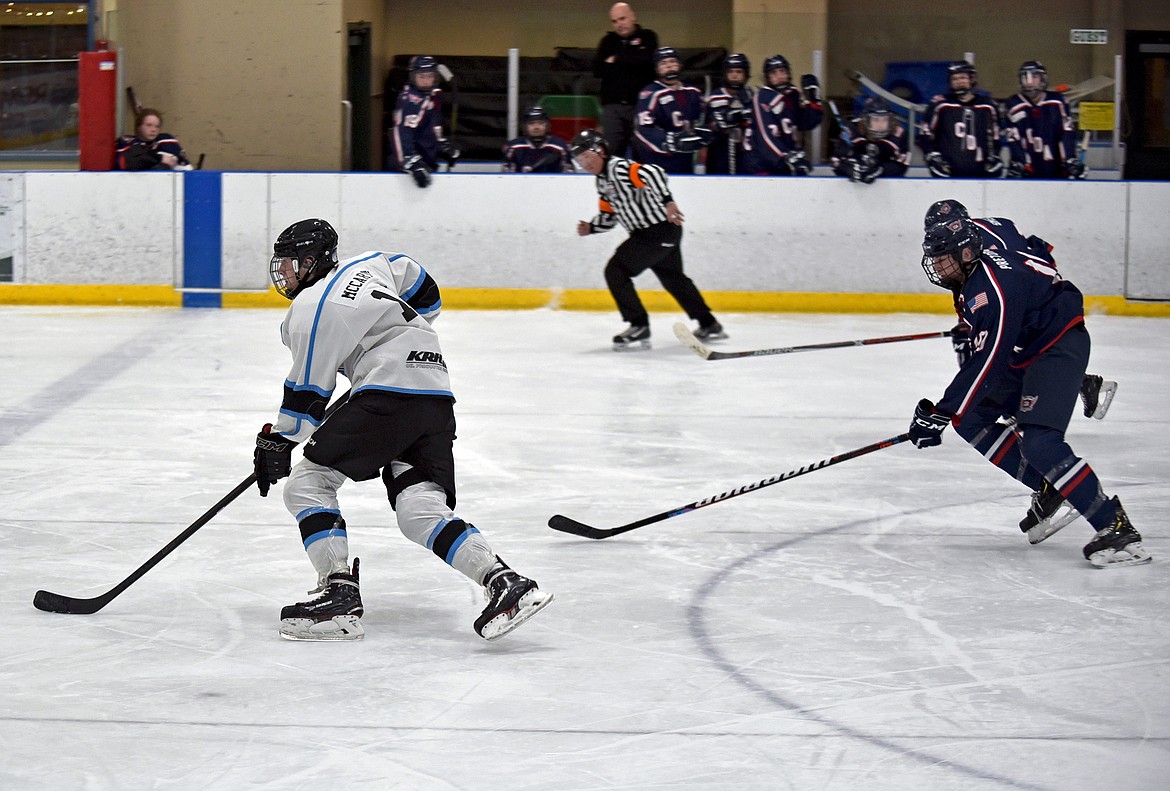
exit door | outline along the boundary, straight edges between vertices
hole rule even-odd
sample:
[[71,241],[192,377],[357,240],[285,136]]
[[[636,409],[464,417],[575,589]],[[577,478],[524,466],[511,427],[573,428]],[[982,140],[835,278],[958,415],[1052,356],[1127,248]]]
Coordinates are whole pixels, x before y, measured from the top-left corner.
[[371,125],[371,71],[372,67],[371,26],[366,21],[348,24],[348,55],[347,59],[348,97],[352,110],[352,119],[349,145],[352,158],[351,170],[356,171],[370,171],[373,159]]
[[1125,99],[1127,111],[1126,159],[1124,178],[1138,180],[1170,180],[1170,31],[1126,31]]

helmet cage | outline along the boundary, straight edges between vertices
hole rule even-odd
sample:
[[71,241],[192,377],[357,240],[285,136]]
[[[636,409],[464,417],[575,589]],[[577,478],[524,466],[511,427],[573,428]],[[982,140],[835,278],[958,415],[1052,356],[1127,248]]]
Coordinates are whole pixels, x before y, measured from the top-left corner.
[[983,249],[982,237],[974,224],[968,219],[962,217],[933,225],[926,232],[922,247],[924,253],[921,264],[929,280],[934,284],[942,288],[953,290],[962,286],[973,269]]
[[1032,98],[1046,91],[1048,87],[1047,70],[1043,65],[1036,61],[1028,61],[1023,64],[1019,70],[1018,75],[1021,93],[1027,97]]
[[269,264],[269,275],[274,287],[279,294],[291,300],[303,290],[320,280],[337,265],[337,234],[329,223],[320,219],[308,219],[294,224],[281,233],[274,245],[274,252]]

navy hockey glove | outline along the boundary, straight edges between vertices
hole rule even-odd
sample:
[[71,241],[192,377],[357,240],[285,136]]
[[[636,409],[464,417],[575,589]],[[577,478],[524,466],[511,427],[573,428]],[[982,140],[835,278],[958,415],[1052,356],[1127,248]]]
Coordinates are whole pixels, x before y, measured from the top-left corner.
[[1065,161],[1064,165],[1069,179],[1084,179],[1086,176],[1086,165],[1078,158],[1070,158]]
[[950,422],[950,417],[944,414],[936,412],[934,404],[929,400],[924,398],[918,402],[908,432],[910,440],[917,448],[921,449],[940,445],[942,441],[942,433]]
[[881,165],[875,158],[868,155],[865,155],[852,161],[849,177],[851,181],[867,184],[872,184],[881,173]]
[[404,169],[410,173],[419,187],[424,188],[430,185],[431,181],[431,173],[421,159],[421,156],[417,154],[408,158],[404,163]]
[[446,162],[449,170],[454,168],[458,161],[462,152],[447,139],[443,139],[439,141],[439,146],[437,151],[438,157]]
[[260,495],[266,497],[271,485],[290,474],[291,464],[291,452],[297,443],[271,431],[273,425],[269,423],[264,426],[257,436],[254,458],[255,473]]
[[958,364],[961,367],[969,360],[973,353],[971,345],[968,326],[960,322],[953,327],[950,331],[953,349],[956,355]]
[[801,87],[805,97],[810,103],[819,104],[821,100],[821,89],[818,81],[815,75],[811,74],[805,74],[801,76]]
[[1004,164],[1001,158],[991,154],[984,164],[985,175],[989,178],[998,178],[1002,177],[1004,170]]
[[803,150],[794,150],[784,154],[785,159],[793,175],[799,176],[803,176],[807,175],[811,172],[813,167],[806,154]]
[[747,110],[742,107],[732,107],[726,111],[723,120],[723,124],[724,128],[736,128],[743,127],[748,125],[748,117]]
[[939,152],[932,152],[926,155],[926,164],[932,176],[943,178],[949,178],[951,175],[951,166],[943,157]]
[[666,133],[664,144],[666,151],[674,153],[688,153],[697,151],[705,145],[704,137],[697,132],[683,132],[675,131]]

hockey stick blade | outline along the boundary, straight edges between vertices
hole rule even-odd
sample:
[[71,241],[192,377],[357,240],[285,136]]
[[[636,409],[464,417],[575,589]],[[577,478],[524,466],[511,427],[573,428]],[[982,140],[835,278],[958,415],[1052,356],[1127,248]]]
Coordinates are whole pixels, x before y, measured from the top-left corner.
[[[90,598],[75,598],[40,589],[34,594],[33,607],[42,611],[67,614],[92,614],[98,612],[161,561],[217,515],[223,509],[255,484],[257,477],[254,472],[238,484],[226,495],[165,546],[117,585],[102,595]],[[350,390],[327,407],[324,418],[328,417],[349,400]]]
[[731,352],[716,351],[704,345],[681,323],[676,323],[674,329],[676,335],[682,343],[704,359],[713,360],[734,359],[777,355],[808,351],[874,345],[927,339],[953,337],[950,330],[944,331],[815,344]]
[[901,434],[805,466],[712,496],[633,522],[613,528],[597,528],[559,514],[549,518],[548,525],[551,529],[595,540],[604,539],[677,516],[803,475],[907,441],[910,434]]

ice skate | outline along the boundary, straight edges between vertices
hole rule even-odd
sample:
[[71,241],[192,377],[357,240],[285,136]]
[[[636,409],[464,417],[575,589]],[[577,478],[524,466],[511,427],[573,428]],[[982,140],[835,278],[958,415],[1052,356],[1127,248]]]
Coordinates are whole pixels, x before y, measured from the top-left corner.
[[283,607],[281,614],[280,634],[285,640],[324,641],[355,640],[364,638],[364,630],[359,620],[364,612],[360,594],[358,573],[359,561],[355,558],[352,565],[352,572],[335,572],[327,576],[322,594],[315,599]]
[[1116,507],[1116,515],[1112,523],[1096,533],[1095,537],[1084,548],[1084,557],[1096,568],[1107,568],[1148,563],[1152,560],[1152,555],[1141,545],[1141,535],[1131,524],[1126,513],[1120,503],[1119,498],[1115,496],[1112,500]]
[[694,336],[701,341],[723,340],[729,338],[721,324],[717,320],[711,324],[701,327],[693,332]]
[[651,349],[650,334],[650,329],[648,325],[632,325],[626,330],[613,337],[613,349],[617,351],[640,347],[646,349]]
[[1045,479],[1040,490],[1033,493],[1030,507],[1025,517],[1019,524],[1021,531],[1028,535],[1029,544],[1037,545],[1075,520],[1079,514]]
[[541,591],[534,580],[523,577],[505,565],[490,574],[483,587],[488,604],[474,623],[475,632],[487,640],[495,640],[507,634],[553,601],[553,594]]
[[1100,420],[1104,418],[1112,401],[1117,389],[1117,382],[1105,380],[1100,375],[1086,374],[1083,378],[1080,390],[1080,394],[1083,405],[1083,412],[1085,416]]

